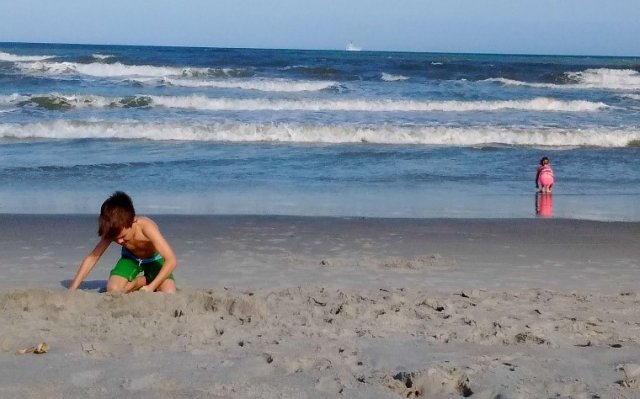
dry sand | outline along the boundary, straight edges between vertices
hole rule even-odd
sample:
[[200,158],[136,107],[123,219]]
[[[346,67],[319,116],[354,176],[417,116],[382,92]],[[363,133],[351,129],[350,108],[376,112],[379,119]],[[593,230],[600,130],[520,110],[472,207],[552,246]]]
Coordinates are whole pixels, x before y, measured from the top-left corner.
[[[180,262],[176,274],[179,290],[175,295],[139,293],[116,295],[99,293],[118,254],[116,247],[110,248],[79,292],[65,291],[82,257],[96,244],[94,216],[0,215],[0,398],[132,397],[139,398],[389,398],[402,397],[549,398],[591,398],[640,397],[640,293],[637,288],[640,275],[640,224],[558,220],[440,220],[215,216],[154,216],[176,251]],[[51,349],[45,354],[16,354],[17,350],[46,341]]]

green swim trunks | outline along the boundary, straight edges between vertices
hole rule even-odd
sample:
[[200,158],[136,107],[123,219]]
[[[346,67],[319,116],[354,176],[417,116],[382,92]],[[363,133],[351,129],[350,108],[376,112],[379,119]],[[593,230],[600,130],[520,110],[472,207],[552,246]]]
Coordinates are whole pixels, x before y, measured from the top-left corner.
[[[109,275],[115,275],[123,277],[130,281],[134,280],[143,271],[146,280],[146,284],[150,284],[157,276],[164,263],[164,259],[158,256],[158,259],[150,262],[139,262],[126,256],[122,256],[111,271]],[[173,280],[174,280],[173,273],[167,278]]]

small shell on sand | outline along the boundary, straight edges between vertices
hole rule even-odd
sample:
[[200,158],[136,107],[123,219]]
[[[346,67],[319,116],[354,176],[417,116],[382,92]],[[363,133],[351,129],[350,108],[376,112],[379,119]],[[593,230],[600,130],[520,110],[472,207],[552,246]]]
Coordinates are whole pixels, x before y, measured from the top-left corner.
[[23,349],[19,349],[16,354],[28,354],[26,353],[42,354],[46,353],[49,351],[49,347],[47,343],[46,342],[42,342],[37,345],[32,347],[31,347]]

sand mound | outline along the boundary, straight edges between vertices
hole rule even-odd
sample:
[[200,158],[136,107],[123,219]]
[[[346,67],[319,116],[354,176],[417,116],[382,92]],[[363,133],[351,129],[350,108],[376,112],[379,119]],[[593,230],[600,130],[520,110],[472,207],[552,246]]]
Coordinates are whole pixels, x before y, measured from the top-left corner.
[[[389,337],[402,332],[434,342],[461,342],[488,345],[571,345],[582,346],[613,345],[635,339],[635,330],[613,325],[609,320],[612,316],[628,314],[636,296],[624,295],[612,297],[583,296],[539,290],[529,290],[519,293],[490,293],[474,289],[473,294],[431,295],[422,291],[404,289],[348,292],[321,288],[296,288],[276,291],[237,291],[233,290],[181,292],[175,295],[134,293],[127,295],[98,294],[76,291],[17,290],[0,296],[0,309],[11,328],[26,324],[46,332],[58,331],[58,336],[79,339],[97,335],[102,341],[114,336],[134,344],[140,339],[149,338],[151,343],[193,345],[199,345],[219,338],[222,332],[247,326],[266,335],[274,335],[285,331],[313,335],[315,330],[329,330],[335,333]],[[16,332],[2,335],[17,337],[23,335]]]
[[[637,323],[630,322],[636,314],[637,295],[594,296],[530,289],[519,292],[494,292],[478,289],[445,295],[401,288],[360,291],[304,287],[275,290],[237,290],[231,289],[182,291],[174,295],[139,293],[116,295],[77,291],[18,290],[0,295],[0,311],[3,315],[0,337],[1,360],[28,376],[32,367],[53,379],[50,369],[24,363],[24,369],[14,363],[15,351],[45,341],[51,346],[48,353],[37,356],[67,368],[71,379],[55,388],[38,383],[29,386],[35,396],[44,392],[60,392],[50,397],[71,397],[101,383],[115,387],[92,394],[102,398],[149,391],[162,396],[211,397],[333,397],[347,394],[352,397],[443,397],[447,396],[500,397],[499,386],[508,386],[511,394],[551,397],[560,394],[569,397],[592,394],[589,382],[574,376],[560,376],[548,359],[563,351],[587,357],[637,347]],[[637,391],[637,367],[627,364],[616,371],[613,366],[605,369],[610,386]],[[0,394],[22,396],[27,386],[18,374],[0,377]],[[115,371],[123,367],[129,370],[126,379]],[[178,377],[167,378],[167,370]],[[391,351],[398,342],[398,352]]]

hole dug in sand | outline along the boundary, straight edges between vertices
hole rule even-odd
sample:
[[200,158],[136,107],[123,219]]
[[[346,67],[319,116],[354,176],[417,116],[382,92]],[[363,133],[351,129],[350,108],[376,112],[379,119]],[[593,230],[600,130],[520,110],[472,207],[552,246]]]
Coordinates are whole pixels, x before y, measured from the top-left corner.
[[400,372],[391,377],[391,376],[386,377],[383,382],[393,391],[405,398],[426,397],[443,394],[450,395],[459,395],[465,397],[470,397],[473,393],[470,387],[470,382],[467,375],[455,369],[447,370],[432,368],[419,372]]

